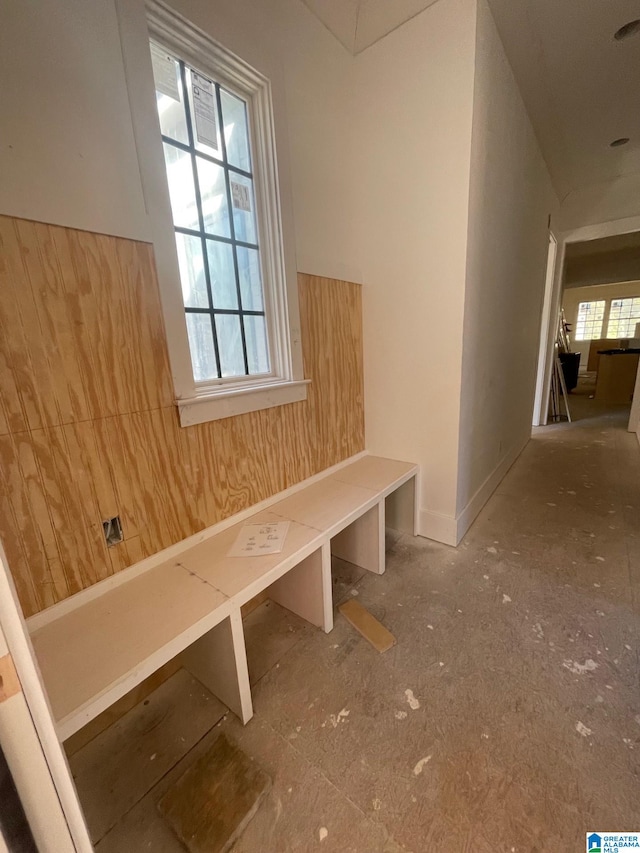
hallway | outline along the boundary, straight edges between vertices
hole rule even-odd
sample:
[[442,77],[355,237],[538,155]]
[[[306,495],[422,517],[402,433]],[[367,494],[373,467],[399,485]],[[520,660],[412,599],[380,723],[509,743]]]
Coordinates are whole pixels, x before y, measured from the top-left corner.
[[[380,656],[340,617],[333,632],[324,636],[269,602],[248,618],[248,650],[256,685],[256,717],[245,729],[194,681],[188,693],[174,678],[126,719],[82,749],[71,761],[89,816],[106,802],[91,767],[111,754],[127,729],[142,734],[134,715],[155,714],[163,725],[162,702],[173,708],[200,703],[180,730],[189,765],[220,731],[216,723],[270,774],[274,787],[234,849],[238,853],[276,853],[309,851],[488,853],[495,850],[520,853],[582,850],[586,830],[636,830],[640,824],[640,516],[639,512],[640,454],[635,437],[624,431],[626,410],[539,430],[457,550],[405,536],[392,543],[385,576],[351,576],[348,565],[338,566],[334,583],[342,583],[344,596],[355,595],[397,636],[398,644]],[[157,814],[154,802],[184,768],[180,763],[134,804],[98,846],[98,852],[151,849],[156,853],[181,849]],[[182,729],[201,725],[202,714],[209,715],[205,730],[192,736]],[[150,763],[139,748],[126,760]],[[82,774],[94,778],[92,791],[83,791]],[[131,772],[127,778],[128,796],[135,800],[130,783],[142,774]]]

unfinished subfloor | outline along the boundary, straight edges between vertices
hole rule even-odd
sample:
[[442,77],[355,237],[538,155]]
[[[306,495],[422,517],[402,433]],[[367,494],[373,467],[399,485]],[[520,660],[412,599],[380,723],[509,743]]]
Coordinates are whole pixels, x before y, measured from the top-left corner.
[[326,636],[272,603],[263,604],[245,622],[256,716],[245,728],[183,670],[132,712],[73,756],[72,765],[99,853],[172,853],[182,849],[155,809],[158,798],[222,730],[256,761],[274,780],[271,793],[233,850],[237,853],[443,851],[447,853],[545,853],[583,850],[586,830],[640,830],[640,451],[636,438],[625,431],[627,408],[603,414],[584,397],[578,423],[539,429],[457,550],[406,536],[391,542],[385,576],[362,574],[345,564],[336,564],[336,600],[353,595],[397,636],[397,645],[381,656],[338,615],[334,632]]

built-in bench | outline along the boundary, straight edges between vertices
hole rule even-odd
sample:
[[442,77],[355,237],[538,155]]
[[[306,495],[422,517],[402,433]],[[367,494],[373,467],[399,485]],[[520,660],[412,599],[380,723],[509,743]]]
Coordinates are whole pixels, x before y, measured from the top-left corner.
[[[64,741],[167,662],[180,654],[182,664],[246,723],[253,715],[241,614],[242,605],[265,590],[273,600],[327,632],[333,628],[331,561],[332,554],[380,575],[385,569],[385,526],[415,534],[417,466],[362,453],[235,516],[194,535],[30,618],[27,623],[60,738]],[[241,557],[227,556],[245,522],[290,521],[283,549],[279,554]]]

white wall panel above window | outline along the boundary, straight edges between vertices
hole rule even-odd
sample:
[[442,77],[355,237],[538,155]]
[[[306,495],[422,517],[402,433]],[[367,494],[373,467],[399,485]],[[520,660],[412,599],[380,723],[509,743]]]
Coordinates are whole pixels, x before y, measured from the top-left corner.
[[3,2],[0,25],[0,76],[5,83],[0,89],[0,114],[2,118],[2,143],[0,147],[0,210],[2,214],[140,240],[150,240],[150,232],[139,175],[114,0],[53,0],[49,2]]

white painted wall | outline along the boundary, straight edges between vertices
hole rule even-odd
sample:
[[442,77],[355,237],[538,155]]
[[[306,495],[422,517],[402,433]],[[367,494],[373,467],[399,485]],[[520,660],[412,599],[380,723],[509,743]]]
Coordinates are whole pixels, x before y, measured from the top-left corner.
[[355,58],[356,84],[353,124],[358,144],[353,166],[356,176],[358,240],[364,282],[366,446],[372,451],[421,463],[420,534],[450,542],[456,503],[457,444],[470,157],[475,43],[475,2],[471,0],[442,0]]
[[358,282],[363,282],[363,272],[356,243],[356,209],[354,163],[360,149],[353,124],[355,87],[353,58],[304,5],[296,0],[282,0],[281,17],[277,30],[282,41],[289,141],[298,266],[299,271]]
[[458,538],[464,532],[530,437],[548,248],[548,216],[556,214],[558,204],[545,163],[486,0],[478,0],[476,65],[466,281],[457,496]]
[[45,4],[36,0],[3,3],[0,36],[0,114],[2,118],[2,142],[0,146],[0,213],[139,239],[149,238],[121,55],[118,29],[113,0],[52,0]]

